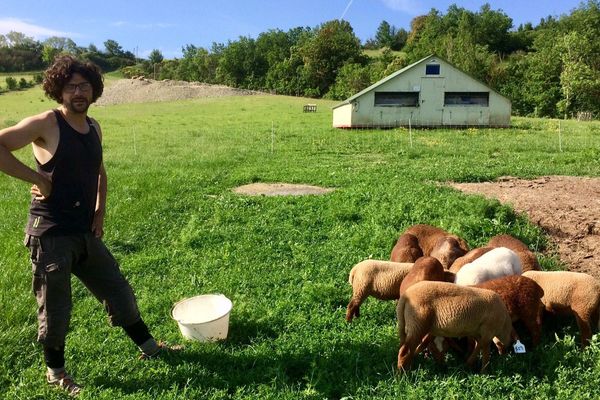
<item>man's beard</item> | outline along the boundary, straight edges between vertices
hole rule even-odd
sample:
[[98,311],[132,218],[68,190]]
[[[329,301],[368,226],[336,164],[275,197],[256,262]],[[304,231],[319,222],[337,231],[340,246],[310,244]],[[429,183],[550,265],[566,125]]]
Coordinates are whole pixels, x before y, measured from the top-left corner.
[[79,113],[83,114],[87,113],[87,111],[90,105],[90,103],[88,99],[83,97],[79,97],[77,98],[73,98],[70,102],[66,102],[65,105],[68,110],[73,113]]

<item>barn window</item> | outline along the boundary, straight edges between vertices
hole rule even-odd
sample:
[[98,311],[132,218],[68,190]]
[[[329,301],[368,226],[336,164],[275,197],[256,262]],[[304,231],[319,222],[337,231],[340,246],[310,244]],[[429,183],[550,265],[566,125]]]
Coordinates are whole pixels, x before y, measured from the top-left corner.
[[489,107],[489,92],[445,92],[444,97],[444,106],[476,106]]
[[375,97],[374,106],[391,106],[410,107],[414,107],[418,106],[419,96],[419,92],[375,92]]
[[427,64],[426,67],[426,75],[439,75],[440,73],[440,65],[438,64]]

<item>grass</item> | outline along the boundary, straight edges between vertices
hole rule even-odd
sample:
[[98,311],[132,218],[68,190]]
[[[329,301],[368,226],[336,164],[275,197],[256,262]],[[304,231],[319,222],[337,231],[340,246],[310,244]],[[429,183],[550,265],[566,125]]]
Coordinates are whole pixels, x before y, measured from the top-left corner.
[[[500,232],[513,234],[541,252],[548,244],[542,231],[506,205],[478,196],[468,196],[437,183],[447,181],[485,181],[505,174],[527,178],[549,174],[599,176],[600,170],[600,123],[561,121],[562,152],[559,147],[558,121],[515,118],[511,129],[412,131],[412,147],[407,129],[342,131],[331,128],[331,102],[318,101],[318,113],[302,114],[305,99],[277,96],[248,96],[92,108],[90,114],[102,123],[109,193],[105,240],[134,288],[142,314],[155,336],[173,343],[182,341],[176,325],[168,315],[174,302],[200,293],[223,293],[234,301],[228,340],[218,343],[187,342],[182,354],[148,362],[136,361],[136,349],[119,328],[109,328],[102,307],[77,280],[73,280],[74,307],[67,349],[67,367],[86,387],[81,399],[220,399],[525,398],[600,398],[600,344],[597,337],[586,351],[578,350],[578,329],[570,320],[547,325],[541,347],[524,355],[494,356],[489,375],[472,374],[453,356],[444,368],[420,357],[413,372],[399,376],[394,372],[398,347],[394,303],[370,299],[362,306],[362,316],[349,326],[343,319],[351,291],[346,279],[351,266],[367,257],[386,259],[399,233],[414,223],[431,223],[461,235],[475,248]],[[0,270],[4,271],[0,286],[0,395],[8,399],[62,398],[43,383],[43,358],[36,340],[35,302],[30,289],[30,265],[21,241],[28,203],[28,185],[0,174]],[[338,189],[325,196],[287,197],[246,197],[232,194],[231,187],[258,181],[314,184]],[[54,106],[35,89],[0,96],[0,129],[32,114]],[[31,165],[31,149],[18,151],[16,155]],[[556,258],[542,257],[544,268],[556,267]]]
[[2,90],[6,90],[8,87],[6,83],[6,78],[11,77],[15,79],[18,83],[23,77],[28,83],[34,80],[34,75],[42,72],[33,71],[31,72],[0,72],[0,95]]

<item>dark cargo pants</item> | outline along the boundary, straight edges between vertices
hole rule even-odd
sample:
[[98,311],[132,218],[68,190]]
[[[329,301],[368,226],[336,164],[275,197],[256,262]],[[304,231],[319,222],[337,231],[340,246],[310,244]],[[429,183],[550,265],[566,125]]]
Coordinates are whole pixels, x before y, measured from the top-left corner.
[[72,306],[71,291],[71,272],[79,279],[105,307],[112,326],[128,326],[137,322],[140,317],[135,297],[129,284],[121,273],[117,262],[101,240],[90,233],[76,235],[62,236],[46,236],[38,237],[26,235],[25,244],[30,249],[33,274],[32,285],[38,306],[38,342],[50,347],[59,347],[64,345],[69,325]]

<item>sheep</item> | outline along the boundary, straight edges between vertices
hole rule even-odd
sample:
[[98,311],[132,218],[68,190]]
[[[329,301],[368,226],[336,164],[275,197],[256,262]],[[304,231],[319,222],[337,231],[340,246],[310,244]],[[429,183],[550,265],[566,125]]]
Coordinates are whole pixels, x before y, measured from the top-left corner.
[[490,239],[487,245],[489,247],[503,247],[511,249],[519,256],[522,266],[522,271],[537,270],[541,269],[538,261],[535,255],[524,243],[510,235],[506,234],[498,235]]
[[[421,281],[443,281],[453,283],[455,278],[455,275],[449,271],[445,270],[440,262],[435,258],[426,256],[420,258],[415,262],[410,271],[403,280],[400,287],[400,296],[411,286]],[[434,356],[437,361],[441,363],[443,360],[442,350],[440,350],[432,344],[428,348],[430,353]]]
[[350,323],[354,317],[360,317],[359,307],[362,303],[369,295],[382,300],[391,300],[399,298],[399,291],[402,281],[412,268],[413,263],[399,263],[387,261],[373,260],[364,260],[353,267],[350,272],[349,277],[349,283],[352,285],[353,293],[352,297],[347,307],[346,320]]
[[[532,344],[535,346],[539,344],[541,333],[542,316],[544,307],[541,299],[544,295],[543,289],[534,281],[524,276],[516,275],[511,275],[494,279],[479,284],[473,287],[491,290],[499,294],[507,307],[508,311],[513,323],[520,320],[530,332],[532,339]],[[518,339],[516,332],[514,337]]]
[[443,265],[435,258],[426,256],[418,259],[414,264],[402,282],[400,288],[399,294],[401,295],[412,285],[418,282],[426,280],[429,281],[439,281],[454,282],[455,275],[448,271],[444,270]]
[[494,248],[492,247],[482,247],[476,248],[471,250],[464,255],[456,259],[448,270],[456,274],[463,266],[473,261]]
[[512,327],[510,315],[500,296],[491,290],[460,286],[446,282],[421,281],[408,288],[400,298],[397,305],[397,312],[400,346],[398,357],[398,371],[405,370],[410,367],[413,357],[432,340],[434,336],[453,337],[470,337],[475,339],[475,347],[467,360],[467,365],[472,366],[479,352],[482,352],[482,373],[489,363],[489,342],[493,340],[500,354],[505,353],[505,347],[510,344]]
[[417,237],[409,233],[405,233],[400,236],[392,250],[390,260],[394,262],[415,262],[419,258],[423,256],[423,252],[419,246],[419,243]]
[[[438,259],[446,270],[451,266],[455,259],[465,254],[469,249],[467,243],[456,235],[452,235],[440,228],[424,224],[418,224],[410,227],[399,238],[391,253],[390,260],[396,262],[415,262],[419,248],[423,256],[432,256]],[[413,239],[416,238],[417,242]]]
[[581,347],[585,348],[589,343],[592,333],[592,326],[596,326],[600,331],[600,282],[590,275],[583,273],[564,271],[527,271],[523,275],[533,280],[541,286],[544,291],[544,295],[541,300],[548,312],[556,314],[571,315],[575,316],[581,335]]
[[516,253],[507,248],[499,247],[489,251],[480,257],[462,267],[456,274],[455,283],[459,285],[475,285],[492,279],[510,275],[519,275],[522,273],[520,260]]

